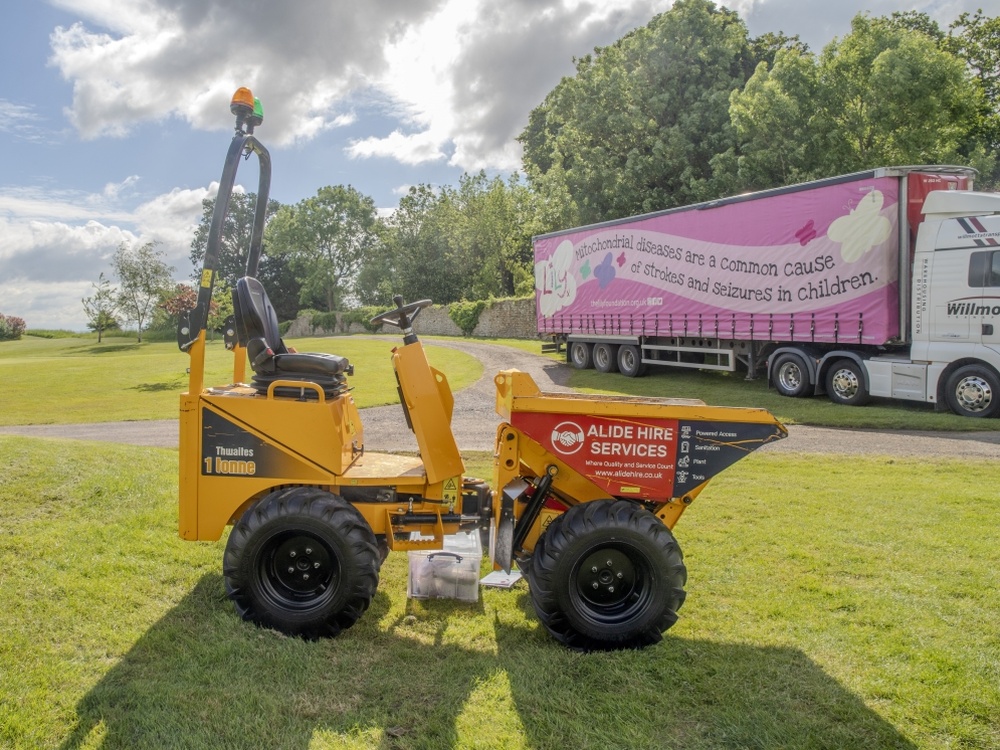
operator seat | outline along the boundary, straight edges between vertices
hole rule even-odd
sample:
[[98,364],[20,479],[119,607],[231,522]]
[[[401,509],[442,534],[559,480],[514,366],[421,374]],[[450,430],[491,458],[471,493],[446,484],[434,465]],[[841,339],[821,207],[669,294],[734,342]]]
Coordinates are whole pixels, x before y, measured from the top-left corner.
[[[345,375],[353,375],[353,368],[346,357],[323,353],[299,353],[288,349],[281,338],[276,313],[261,283],[255,278],[247,276],[238,280],[233,294],[234,316],[238,341],[246,349],[254,376],[251,383],[259,393],[266,393],[270,384],[277,380],[311,382],[321,386],[328,399],[348,390]],[[276,395],[316,398],[317,394],[314,389],[279,386],[275,390]]]

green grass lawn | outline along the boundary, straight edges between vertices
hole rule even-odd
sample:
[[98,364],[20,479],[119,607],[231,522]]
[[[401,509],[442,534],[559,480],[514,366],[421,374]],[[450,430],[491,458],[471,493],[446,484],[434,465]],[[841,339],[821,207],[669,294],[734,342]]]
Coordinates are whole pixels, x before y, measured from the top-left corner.
[[[176,536],[176,451],[67,441],[0,437],[0,748],[310,748],[597,748],[872,748],[992,748],[1000,746],[1000,540],[993,464],[755,454],[724,473],[700,496],[675,529],[689,568],[688,598],[679,622],[659,645],[645,651],[586,655],[569,652],[551,640],[534,618],[524,583],[511,591],[485,590],[478,605],[406,600],[406,561],[404,553],[390,554],[372,608],[339,639],[308,644],[240,622],[224,597],[220,572],[223,543],[185,543]],[[488,474],[489,456],[476,455],[468,461],[469,474]]]
[[[170,342],[138,342],[133,338],[107,338],[99,345],[95,337],[41,338],[27,336],[18,341],[0,342],[0,376],[5,396],[0,415],[0,425],[51,424],[177,418],[179,394],[187,389],[189,357]],[[345,356],[355,365],[356,373],[350,380],[356,402],[363,407],[397,402],[395,378],[391,366],[391,348],[401,344],[401,338],[388,336],[376,340],[360,337],[311,338],[287,342],[301,351],[328,352]],[[427,352],[430,363],[445,373],[456,390],[474,383],[482,374],[482,365],[472,356],[428,343]],[[207,344],[205,386],[227,384],[233,380],[233,355],[225,350],[220,339]],[[252,375],[247,366],[246,379]]]
[[[169,342],[136,343],[133,338],[107,338],[99,345],[94,336],[47,338],[27,336],[18,341],[0,342],[0,374],[7,397],[0,413],[0,425],[49,424],[174,418],[177,413],[177,395],[187,388],[188,357]],[[781,397],[761,379],[747,382],[742,374],[651,367],[650,374],[642,378],[575,370],[570,373],[570,385],[581,392],[689,398],[699,398],[710,404],[765,407],[786,423],[844,428],[955,431],[1000,431],[1000,420],[971,419],[934,411],[933,405],[880,399],[865,407],[836,406],[825,397],[794,399]],[[355,399],[361,407],[397,402],[396,386],[390,363],[390,349],[400,343],[399,337],[342,336],[290,340],[300,351],[332,352],[348,357],[357,369],[350,381]],[[433,343],[450,337],[423,337],[432,364],[445,373],[456,391],[478,380],[483,368],[473,357]],[[229,383],[232,379],[232,358],[219,341],[208,342],[205,385]],[[513,347],[540,354],[541,342],[509,339],[474,339],[481,342]],[[555,361],[564,361],[564,354],[549,354]]]

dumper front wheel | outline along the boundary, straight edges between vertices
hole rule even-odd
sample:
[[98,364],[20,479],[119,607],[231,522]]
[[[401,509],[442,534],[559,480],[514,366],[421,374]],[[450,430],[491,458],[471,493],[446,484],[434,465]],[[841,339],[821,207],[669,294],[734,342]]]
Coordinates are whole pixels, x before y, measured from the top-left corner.
[[332,637],[354,624],[370,604],[378,584],[379,552],[375,536],[359,512],[339,496],[313,488],[300,487],[273,492],[247,510],[231,532],[225,551],[223,566],[226,591],[243,619],[291,635],[307,638]]
[[583,651],[640,648],[660,642],[663,632],[673,625],[685,597],[686,570],[680,548],[670,530],[648,511],[633,502],[602,500],[577,505],[551,523],[536,545],[529,571],[531,597],[537,615],[550,634],[566,646]]

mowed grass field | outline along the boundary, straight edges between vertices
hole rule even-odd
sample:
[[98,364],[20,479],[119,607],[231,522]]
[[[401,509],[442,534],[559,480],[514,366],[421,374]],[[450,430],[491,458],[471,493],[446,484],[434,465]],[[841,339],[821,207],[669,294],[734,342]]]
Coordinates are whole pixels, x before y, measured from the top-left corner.
[[[688,599],[662,644],[642,651],[587,655],[570,652],[551,640],[534,616],[524,581],[509,591],[483,590],[478,604],[406,599],[407,555],[391,553],[372,606],[356,626],[335,640],[308,643],[256,628],[239,620],[223,593],[221,560],[224,543],[183,543],[176,534],[177,452],[171,450],[0,435],[0,748],[568,748],[941,748],[1000,748],[1000,527],[994,463],[896,458],[754,454],[717,477],[675,528],[689,570]],[[0,344],[0,376],[5,374],[2,419],[32,400],[37,405],[8,424],[61,420],[173,418],[188,359],[172,345],[107,341],[107,352],[86,339],[59,345],[26,339],[18,355]],[[298,348],[345,354],[359,367],[354,396],[366,406],[394,399],[388,339],[307,339]],[[430,349],[431,359],[457,388],[478,378],[477,362],[444,348]],[[210,350],[208,382],[227,382],[228,356],[220,344]],[[490,476],[491,456],[467,455],[467,474]],[[78,407],[59,402],[73,391]],[[85,348],[55,355],[60,346]]]
[[[1000,546],[992,465],[755,454],[724,473],[700,496],[675,529],[689,568],[688,597],[679,621],[659,645],[642,651],[584,655],[568,651],[549,638],[535,619],[524,582],[510,591],[483,590],[479,604],[406,599],[407,555],[390,553],[373,605],[356,626],[335,640],[309,643],[242,623],[224,596],[220,571],[223,543],[185,543],[176,536],[176,453],[170,450],[0,436],[0,700],[0,748],[39,748],[644,748],[994,748],[1000,746],[1000,646],[996,620],[1000,599]],[[487,473],[489,456],[468,456],[470,471]]]
[[[187,389],[189,357],[172,342],[136,342],[135,338],[107,338],[99,345],[94,337],[44,338],[26,336],[19,341],[0,342],[0,391],[4,394],[0,425],[55,424],[178,418],[178,395]],[[356,375],[349,379],[353,395],[360,408],[398,402],[395,379],[391,364],[391,348],[401,344],[400,337],[386,336],[375,339],[367,337],[310,338],[286,342],[300,350],[340,354],[356,365]],[[456,391],[478,380],[483,368],[475,358],[454,350],[429,344],[426,348],[430,363],[445,373]],[[221,338],[206,344],[205,386],[227,384],[233,381],[233,355],[224,348]],[[252,375],[248,365],[244,374],[247,381]]]

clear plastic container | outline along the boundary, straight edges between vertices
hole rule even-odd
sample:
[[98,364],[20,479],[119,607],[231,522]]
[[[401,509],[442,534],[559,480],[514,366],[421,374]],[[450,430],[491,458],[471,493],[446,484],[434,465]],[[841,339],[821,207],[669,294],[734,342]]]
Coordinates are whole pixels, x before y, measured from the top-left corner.
[[443,550],[421,550],[408,552],[409,570],[407,592],[408,598],[421,599],[446,598],[469,602],[478,602],[479,585],[482,551],[478,532],[445,536]]

